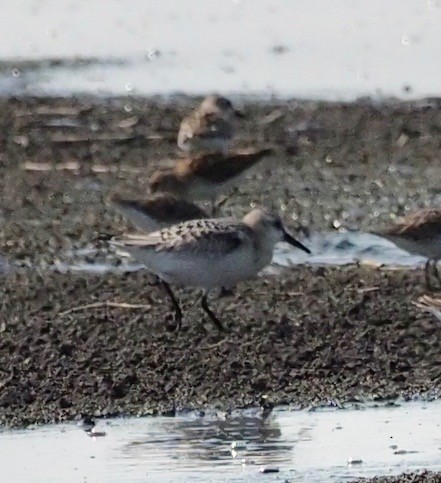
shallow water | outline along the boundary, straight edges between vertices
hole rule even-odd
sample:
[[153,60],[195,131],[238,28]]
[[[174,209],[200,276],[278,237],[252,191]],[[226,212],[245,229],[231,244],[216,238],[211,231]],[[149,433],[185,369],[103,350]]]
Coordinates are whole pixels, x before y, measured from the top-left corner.
[[112,2],[105,0],[58,2],[54,0],[22,0],[4,5],[0,22],[2,37],[0,53],[0,91],[3,95],[89,93],[95,95],[148,95],[180,92],[200,94],[215,91],[263,96],[280,96],[352,100],[359,96],[398,96],[406,99],[440,95],[439,81],[441,70],[438,53],[441,42],[441,0],[370,0],[298,0],[294,2],[275,2],[271,0],[245,0],[188,2],[177,4],[172,0],[153,1],[139,0]]
[[316,233],[309,239],[304,241],[311,251],[311,256],[286,245],[278,245],[273,262],[283,266],[287,266],[302,263],[325,265],[344,265],[356,262],[377,264],[381,265],[418,267],[426,261],[424,257],[412,255],[398,248],[392,243],[382,238],[366,233],[352,231],[339,233]]
[[[343,233],[318,233],[303,241],[313,254],[309,255],[286,244],[279,244],[276,248],[273,260],[273,267],[288,267],[300,264],[325,265],[345,265],[357,262],[391,266],[403,266],[411,268],[415,268],[425,263],[425,258],[408,253],[398,248],[394,244],[374,235],[354,231]],[[141,270],[143,266],[128,259],[116,265],[110,260],[101,258],[98,250],[91,248],[69,252],[63,257],[63,261],[53,266],[53,270],[62,271],[84,272],[98,274],[127,272]],[[84,254],[90,257],[95,253],[98,260],[93,263],[80,260]]]
[[[198,412],[170,417],[153,417],[103,420],[98,423],[97,430],[105,432],[107,436],[92,438],[73,423],[38,427],[32,430],[7,430],[0,433],[0,452],[3,460],[2,475],[4,481],[28,481],[31,474],[33,481],[87,481],[91,482],[144,481],[255,481],[258,477],[265,481],[306,481],[310,482],[347,481],[359,476],[388,475],[425,468],[441,471],[441,400],[428,403],[415,402],[357,409],[336,409],[291,411],[278,409],[265,418],[259,410],[237,411],[230,415],[214,413],[201,416]],[[278,473],[259,475],[261,467],[279,469]]]

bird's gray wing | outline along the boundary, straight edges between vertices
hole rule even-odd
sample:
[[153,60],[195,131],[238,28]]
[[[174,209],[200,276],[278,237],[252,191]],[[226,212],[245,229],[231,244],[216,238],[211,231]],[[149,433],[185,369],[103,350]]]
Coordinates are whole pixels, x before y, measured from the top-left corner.
[[238,249],[242,245],[250,242],[250,229],[241,223],[223,223],[215,219],[213,220],[194,220],[189,222],[181,223],[165,229],[146,234],[128,234],[112,240],[114,244],[120,246],[144,248],[151,248],[158,252],[171,250],[177,252],[195,252],[199,253],[204,252],[211,255],[216,254],[226,254]]

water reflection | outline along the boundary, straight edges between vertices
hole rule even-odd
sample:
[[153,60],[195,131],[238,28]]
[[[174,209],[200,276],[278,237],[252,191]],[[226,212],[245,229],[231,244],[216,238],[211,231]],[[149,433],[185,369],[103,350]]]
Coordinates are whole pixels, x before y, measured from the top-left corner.
[[[364,411],[337,409],[325,411],[304,411],[292,412],[279,409],[265,416],[258,410],[250,410],[228,414],[213,413],[204,416],[193,414],[171,418],[154,418],[142,427],[137,423],[137,432],[131,432],[133,437],[119,450],[119,457],[142,468],[149,468],[158,474],[168,468],[176,475],[183,476],[209,474],[219,481],[220,476],[239,477],[238,481],[247,481],[250,476],[258,474],[261,466],[279,468],[280,472],[274,478],[288,477],[305,481],[328,481],[330,474],[354,478],[359,475],[371,476],[381,473],[387,468],[397,474],[405,468],[420,468],[425,464],[438,469],[437,452],[434,443],[438,437],[438,429],[432,427],[439,403],[435,402],[428,406],[420,403],[407,404],[402,407],[395,405],[368,409]],[[365,434],[366,438],[360,439],[359,434]],[[360,460],[359,464],[347,463]]]
[[[202,416],[196,415],[188,417],[163,418],[162,423],[153,432],[148,427],[144,438],[138,439],[127,444],[123,451],[127,457],[150,459],[152,445],[160,451],[166,450],[174,458],[178,459],[208,461],[219,464],[228,464],[235,460],[241,464],[251,464],[256,463],[255,458],[258,458],[258,464],[272,464],[290,462],[293,445],[282,438],[282,432],[277,417],[271,413],[267,415],[257,410],[250,410],[227,414]],[[306,428],[299,437],[308,438],[308,432]]]
[[429,403],[417,401],[400,405],[360,406],[361,410],[336,408],[325,411],[292,411],[277,409],[267,415],[258,410],[237,411],[231,414],[211,412],[203,416],[199,413],[182,414],[175,417],[158,417],[97,420],[98,431],[106,431],[107,437],[91,438],[73,423],[60,425],[50,425],[28,430],[0,432],[0,453],[6,463],[2,468],[3,481],[28,481],[30,473],[35,480],[47,482],[70,481],[142,482],[149,481],[185,482],[206,481],[231,481],[246,482],[261,479],[260,466],[279,468],[279,473],[265,475],[265,481],[352,481],[360,477],[396,474],[425,468],[441,472],[440,449],[440,400]]

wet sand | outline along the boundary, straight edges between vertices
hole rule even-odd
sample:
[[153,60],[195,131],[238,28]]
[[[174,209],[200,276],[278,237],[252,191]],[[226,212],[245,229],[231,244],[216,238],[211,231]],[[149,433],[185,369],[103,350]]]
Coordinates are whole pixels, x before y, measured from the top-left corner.
[[[28,99],[0,101],[1,239],[2,254],[21,265],[1,280],[0,399],[0,423],[14,426],[76,418],[83,414],[107,415],[171,413],[180,408],[220,407],[225,408],[291,403],[304,406],[335,401],[374,399],[420,394],[439,395],[441,369],[439,321],[410,304],[425,292],[421,271],[389,271],[366,267],[321,268],[301,267],[242,285],[235,296],[212,303],[233,332],[222,339],[193,305],[194,292],[179,292],[188,310],[183,331],[173,333],[168,302],[147,274],[92,276],[48,272],[48,267],[71,249],[105,245],[102,238],[125,231],[129,226],[105,204],[106,199],[112,192],[142,197],[146,192],[148,176],[164,158],[176,157],[175,138],[180,117],[195,103],[194,99],[178,98],[175,105],[156,100],[126,98],[109,101]],[[229,199],[222,208],[225,214],[241,215],[255,202],[283,211],[289,229],[307,232],[342,228],[366,229],[407,210],[440,202],[441,111],[436,100],[425,104],[336,104],[297,102],[273,104],[241,103],[246,116],[236,146],[279,145],[279,165],[268,183],[255,176],[246,182],[238,195]],[[145,304],[140,308],[103,307],[62,312],[99,301]]]
[[[167,299],[148,275],[139,273],[122,276],[91,277],[57,274],[39,274],[29,271],[5,277],[1,283],[2,314],[0,352],[2,359],[0,378],[3,384],[0,400],[0,420],[2,424],[16,425],[72,419],[86,413],[101,416],[120,415],[171,414],[180,409],[214,407],[225,409],[261,405],[292,404],[301,406],[422,395],[428,397],[438,396],[441,362],[439,350],[441,339],[439,323],[433,316],[422,313],[410,303],[423,291],[420,272],[378,270],[354,267],[322,269],[303,267],[281,277],[262,279],[245,284],[234,297],[213,301],[212,305],[232,331],[227,336],[221,335],[204,319],[191,291],[179,292],[187,313],[184,326],[179,333],[174,332]],[[143,304],[136,307],[87,307],[100,302]]]

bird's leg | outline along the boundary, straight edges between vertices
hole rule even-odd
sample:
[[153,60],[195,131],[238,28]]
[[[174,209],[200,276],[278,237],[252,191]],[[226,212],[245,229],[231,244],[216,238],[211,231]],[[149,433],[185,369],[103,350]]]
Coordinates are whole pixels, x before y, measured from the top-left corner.
[[[432,278],[433,272],[432,267],[433,269],[432,261],[433,260],[429,259],[426,264],[425,267],[425,277],[427,288],[432,291],[436,291],[436,288],[432,282]],[[435,269],[437,270],[436,266],[435,264]]]
[[219,294],[219,298],[221,298],[234,295],[234,289],[231,288],[221,287]]
[[216,215],[217,207],[218,207],[216,203],[216,196],[213,196],[211,199],[211,211],[210,213],[212,217],[215,217]]
[[209,317],[211,321],[219,331],[224,332],[226,332],[226,330],[220,321],[211,310],[208,306],[207,298],[208,296],[208,292],[204,291],[202,295],[201,302],[201,306],[204,311]]
[[173,308],[175,312],[175,316],[176,330],[178,330],[181,328],[182,316],[182,311],[179,305],[179,303],[169,285],[163,280],[158,277],[159,282],[160,281],[161,285],[166,293],[169,297],[172,303]]
[[434,276],[437,280],[439,284],[437,289],[441,288],[441,273],[439,269],[438,264],[439,260],[438,259],[434,259],[433,262],[433,272]]
[[430,277],[431,275],[431,280],[432,290],[436,291],[440,289],[441,287],[441,275],[437,265],[437,259],[432,259],[431,262],[431,272]]

